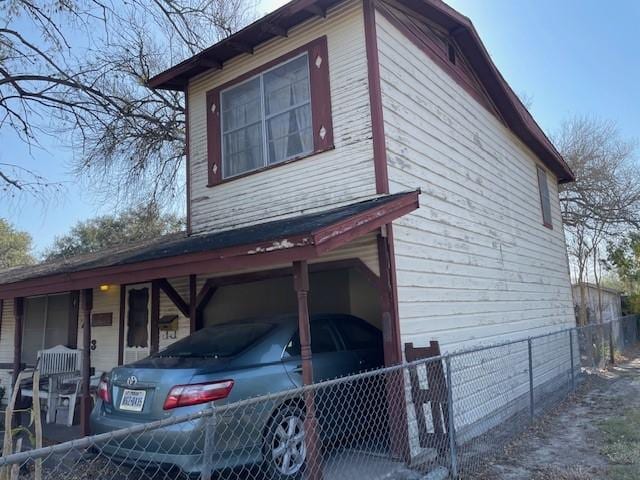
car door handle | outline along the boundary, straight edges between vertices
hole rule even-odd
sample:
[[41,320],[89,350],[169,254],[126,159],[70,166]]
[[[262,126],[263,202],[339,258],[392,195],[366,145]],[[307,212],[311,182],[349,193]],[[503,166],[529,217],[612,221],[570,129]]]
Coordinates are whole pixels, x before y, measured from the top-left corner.
[[302,373],[303,370],[302,365],[299,365],[291,371],[294,373]]

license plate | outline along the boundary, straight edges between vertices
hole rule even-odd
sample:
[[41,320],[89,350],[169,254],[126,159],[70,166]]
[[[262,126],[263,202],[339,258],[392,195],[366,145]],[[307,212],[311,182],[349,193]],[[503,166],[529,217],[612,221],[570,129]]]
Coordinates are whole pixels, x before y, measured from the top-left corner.
[[125,389],[122,396],[120,404],[120,410],[122,410],[138,412],[142,411],[146,395],[146,391],[142,390],[135,390]]

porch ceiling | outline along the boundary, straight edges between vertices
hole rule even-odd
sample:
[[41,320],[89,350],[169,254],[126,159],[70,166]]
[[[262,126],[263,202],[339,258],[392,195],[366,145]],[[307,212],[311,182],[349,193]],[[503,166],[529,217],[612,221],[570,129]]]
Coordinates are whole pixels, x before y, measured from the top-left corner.
[[144,282],[156,279],[242,268],[260,267],[286,262],[315,258],[374,230],[419,207],[418,190],[379,197],[323,211],[221,232],[188,236],[184,233],[167,235],[151,241],[114,248],[92,254],[76,256],[60,261],[0,271],[0,299],[89,288],[105,283],[119,284]]

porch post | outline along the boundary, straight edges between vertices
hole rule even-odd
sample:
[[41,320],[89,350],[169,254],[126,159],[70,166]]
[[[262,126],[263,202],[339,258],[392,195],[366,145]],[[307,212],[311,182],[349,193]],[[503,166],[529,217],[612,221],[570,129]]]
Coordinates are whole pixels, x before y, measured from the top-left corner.
[[15,324],[14,333],[14,352],[13,361],[12,384],[12,388],[14,386],[21,368],[22,345],[24,314],[24,297],[17,297],[13,299],[14,317]]
[[79,306],[79,298],[80,292],[76,290],[71,292],[70,297],[71,302],[69,314],[69,326],[68,335],[67,346],[72,349],[77,349],[78,337]]
[[81,381],[82,385],[81,412],[81,431],[83,436],[87,436],[90,434],[89,419],[92,406],[90,391],[91,361],[90,349],[91,347],[91,314],[93,306],[93,289],[89,288],[82,291],[82,318],[83,322],[82,363]]
[[[298,311],[299,335],[301,351],[303,385],[312,385],[313,379],[310,322],[308,308],[308,297],[309,285],[308,266],[306,261],[293,261],[294,287],[297,295]],[[322,478],[322,461],[320,449],[320,442],[318,438],[315,411],[314,390],[307,390],[304,395],[306,413],[305,420],[305,441],[307,449],[308,475],[309,480],[318,480]]]
[[[381,233],[377,235],[378,258],[380,273],[380,295],[382,319],[384,359],[386,366],[402,363],[401,345],[395,283],[395,261],[393,247],[393,234],[391,225],[383,226]],[[390,426],[390,435],[391,449],[396,456],[409,462],[411,456],[407,428],[407,415],[405,397],[404,378],[400,370],[400,374],[388,374],[385,379],[386,389],[387,410],[390,419],[392,419]]]
[[126,306],[126,300],[127,288],[125,284],[121,284],[119,287],[119,312],[118,335],[118,366],[124,365],[124,341]]
[[158,353],[159,348],[159,330],[160,308],[160,289],[158,281],[152,281],[151,290],[150,335],[150,354]]
[[197,276],[193,274],[189,276],[189,306],[190,328],[190,333],[195,333],[197,326]]

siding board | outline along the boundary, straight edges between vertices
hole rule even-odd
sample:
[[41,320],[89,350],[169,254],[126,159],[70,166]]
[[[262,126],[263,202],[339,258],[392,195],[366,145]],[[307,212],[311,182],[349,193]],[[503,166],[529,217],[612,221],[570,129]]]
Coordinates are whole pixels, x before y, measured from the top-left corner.
[[398,292],[402,339],[421,345],[433,339],[440,341],[443,351],[453,351],[470,345],[493,343],[565,328],[573,323],[573,309],[556,182],[549,182],[552,220],[557,227],[552,231],[542,226],[536,172],[539,160],[488,110],[457,84],[430,58],[403,37],[402,33],[378,13],[376,17],[380,55],[381,83],[391,192],[421,187],[421,209],[394,222]]
[[[551,231],[542,225],[536,170],[540,162],[511,131],[379,13],[376,17],[380,58],[381,84],[391,193],[421,187],[420,209],[393,222],[401,334],[402,341],[425,345],[432,340],[439,341],[443,352],[518,339],[563,329],[573,324],[574,318],[564,237],[562,231],[556,182],[550,182],[552,223],[558,227]],[[507,417],[509,408],[527,408],[528,362],[526,342],[452,359],[456,423],[461,441],[479,435]],[[535,346],[534,382],[538,386],[566,375],[568,352],[557,341]],[[420,449],[412,443],[411,450],[416,455]]]

